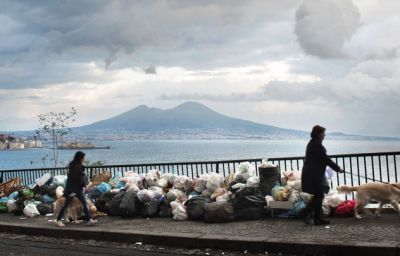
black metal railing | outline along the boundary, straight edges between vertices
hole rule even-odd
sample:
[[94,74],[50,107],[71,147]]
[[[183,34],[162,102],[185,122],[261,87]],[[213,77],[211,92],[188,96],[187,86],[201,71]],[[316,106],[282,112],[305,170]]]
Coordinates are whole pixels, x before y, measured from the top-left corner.
[[[368,153],[350,154],[330,155],[331,160],[332,159],[347,171],[343,174],[338,174],[331,179],[331,187],[335,187],[342,184],[358,185],[364,183],[377,181],[382,182],[398,182],[400,178],[397,171],[399,164],[400,152],[381,152],[377,153]],[[111,173],[112,176],[119,174],[122,175],[129,171],[136,172],[143,175],[153,169],[158,169],[162,173],[173,173],[179,175],[186,175],[192,178],[208,172],[216,172],[226,176],[234,172],[240,163],[248,161],[255,166],[261,164],[262,158],[256,158],[254,159],[249,159],[214,161],[188,162],[165,163],[134,164],[118,165],[90,166],[86,167],[87,174],[91,177],[98,173],[106,171]],[[67,174],[67,167],[61,167],[59,168],[22,169],[6,170],[0,170],[0,183],[15,177],[20,177],[24,185],[30,185],[46,173],[50,173],[53,175]],[[279,158],[269,158],[268,161],[279,165],[281,171],[290,170],[301,170],[304,162],[304,157],[281,157]]]

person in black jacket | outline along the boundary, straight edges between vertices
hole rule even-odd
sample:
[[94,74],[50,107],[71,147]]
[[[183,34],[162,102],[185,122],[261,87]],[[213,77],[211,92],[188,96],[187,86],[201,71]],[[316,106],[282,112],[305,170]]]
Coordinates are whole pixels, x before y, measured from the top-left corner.
[[345,171],[331,160],[327,155],[326,150],[322,144],[322,142],[325,137],[325,128],[317,125],[313,127],[311,134],[311,139],[308,144],[306,150],[306,154],[301,178],[302,182],[302,191],[314,195],[300,215],[305,223],[310,224],[309,216],[314,211],[314,225],[326,225],[330,222],[324,219],[323,220],[322,209],[322,202],[325,194],[328,193],[330,188],[325,176],[326,167],[328,166],[337,172],[343,173]]
[[66,226],[62,223],[61,219],[63,216],[65,211],[70,204],[75,195],[80,201],[82,203],[85,215],[85,220],[89,223],[95,223],[96,221],[91,218],[88,208],[85,196],[84,190],[86,183],[87,178],[84,172],[84,168],[83,163],[85,155],[83,152],[79,151],[75,155],[73,160],[69,164],[69,169],[68,176],[64,193],[64,197],[66,198],[64,205],[59,213],[57,217],[56,225],[61,227]]

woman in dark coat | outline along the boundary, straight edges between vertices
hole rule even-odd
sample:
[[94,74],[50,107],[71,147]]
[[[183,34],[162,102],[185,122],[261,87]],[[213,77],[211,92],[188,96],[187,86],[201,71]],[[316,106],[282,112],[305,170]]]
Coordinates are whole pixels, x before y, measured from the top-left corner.
[[61,219],[63,216],[65,211],[70,204],[75,195],[80,201],[82,203],[85,215],[85,219],[88,223],[92,223],[97,222],[91,218],[86,201],[84,190],[86,183],[86,176],[84,172],[84,168],[83,163],[85,155],[83,152],[79,151],[75,155],[73,160],[69,164],[69,170],[64,195],[66,198],[64,205],[59,213],[57,217],[56,225],[61,227],[66,226],[62,223]]
[[317,125],[313,127],[311,134],[311,139],[308,144],[306,150],[306,154],[304,164],[302,171],[302,191],[314,195],[301,213],[302,219],[308,224],[310,224],[309,215],[314,211],[314,225],[324,225],[329,224],[329,221],[323,219],[322,214],[322,203],[324,196],[328,192],[330,188],[326,179],[325,176],[326,167],[329,166],[334,170],[341,173],[344,172],[342,168],[332,161],[326,154],[326,150],[322,144],[322,142],[325,136],[325,128]]

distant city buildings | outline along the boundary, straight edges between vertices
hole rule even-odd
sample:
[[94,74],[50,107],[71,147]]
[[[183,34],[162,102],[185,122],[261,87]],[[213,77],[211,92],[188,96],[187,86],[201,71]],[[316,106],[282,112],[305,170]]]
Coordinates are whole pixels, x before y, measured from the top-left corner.
[[17,138],[7,134],[0,134],[0,150],[13,150],[18,149],[37,148],[41,148],[42,144],[41,140],[40,140],[35,137],[32,139]]

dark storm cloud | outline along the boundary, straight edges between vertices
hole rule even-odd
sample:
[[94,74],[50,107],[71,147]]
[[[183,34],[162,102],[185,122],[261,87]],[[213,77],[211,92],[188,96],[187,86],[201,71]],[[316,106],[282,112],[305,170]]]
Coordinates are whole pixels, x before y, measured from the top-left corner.
[[[241,1],[155,1],[107,1],[103,0],[69,1],[18,1],[4,0],[0,12],[0,20],[3,24],[0,33],[3,40],[0,44],[0,69],[10,71],[11,76],[0,81],[0,88],[13,88],[38,87],[60,81],[58,74],[47,72],[45,76],[40,65],[63,63],[102,62],[105,69],[135,66],[145,66],[149,63],[166,66],[219,66],[241,65],[245,62],[251,62],[256,58],[263,59],[260,49],[265,49],[264,57],[268,52],[269,46],[277,44],[269,36],[279,32],[269,31],[285,17],[291,17],[297,2],[288,0],[276,2],[268,1],[252,1],[245,3]],[[40,77],[31,82],[30,74],[22,74],[17,82],[13,74],[30,73],[36,74]],[[74,79],[70,74],[74,70],[62,70],[66,73],[61,80],[66,82]],[[252,51],[257,48],[257,55]]]

